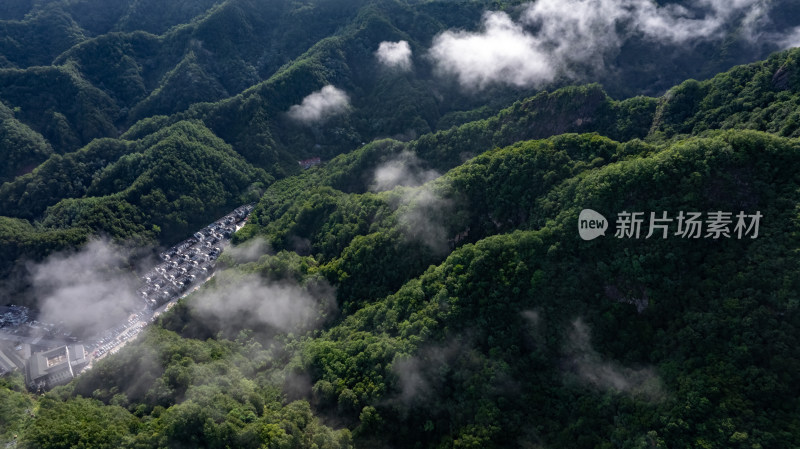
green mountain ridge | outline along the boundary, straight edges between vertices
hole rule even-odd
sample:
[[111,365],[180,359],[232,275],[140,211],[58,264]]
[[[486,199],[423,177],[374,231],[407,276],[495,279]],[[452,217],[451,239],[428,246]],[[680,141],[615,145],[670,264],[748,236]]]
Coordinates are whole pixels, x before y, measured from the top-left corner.
[[[315,56],[323,59],[305,69],[313,73],[287,79],[265,100],[268,108],[274,103],[289,108],[283,94],[307,95],[314,83],[344,82],[354,93],[366,123],[343,124],[361,137],[336,148],[332,154],[350,150],[355,142],[414,131],[419,135],[434,130],[440,116],[481,106],[491,99],[498,110],[527,90],[494,88],[480,96],[465,96],[453,86],[443,90],[429,62],[422,56],[436,33],[452,28],[475,29],[487,3],[381,1],[368,3],[323,1],[300,4],[246,0],[160,3],[128,0],[111,5],[93,0],[77,1],[62,0],[17,7],[27,11],[24,20],[0,20],[7,28],[8,48],[0,52],[8,62],[7,82],[0,83],[0,99],[10,107],[20,107],[24,122],[47,137],[58,152],[72,151],[96,137],[117,137],[115,127],[126,128],[153,115],[180,113],[196,102],[212,102],[235,96]],[[765,56],[776,47],[764,48],[733,32],[726,43],[705,43],[697,53],[703,61],[694,62],[695,55],[656,41],[626,47],[613,59],[623,73],[638,73],[630,79],[600,72],[601,80],[616,97],[658,92],[690,76],[706,77],[739,63]],[[380,41],[408,39],[416,53],[414,73],[398,85],[393,75],[376,73],[373,54]],[[76,89],[91,102],[105,103],[92,118],[72,111]],[[690,71],[656,61],[637,66],[631,62],[656,54],[670,61],[681,60]],[[56,78],[38,66],[64,67],[82,82]],[[17,90],[19,85],[34,86],[50,99],[44,104]],[[48,33],[37,33],[37,53],[20,48],[32,40],[24,36],[41,28]],[[295,142],[282,139],[275,143],[295,154],[308,141]],[[427,126],[415,120],[403,122],[402,117],[423,117]],[[317,42],[335,40],[340,47],[335,49]],[[44,27],[41,22],[57,20],[58,24]],[[403,107],[386,110],[385,105],[395,103]],[[774,10],[791,8],[779,1]],[[513,11],[514,3],[496,5]],[[265,124],[251,121],[251,127]],[[562,79],[561,85],[575,81]],[[328,128],[342,127],[336,122]]]
[[[635,448],[791,448],[800,446],[798,279],[800,50],[786,50],[701,80],[668,80],[689,70],[659,71],[679,58],[681,48],[645,42],[629,44],[618,52],[620,79],[606,91],[599,83],[538,90],[495,86],[472,94],[444,82],[422,55],[433,36],[446,29],[475,29],[486,7],[520,13],[516,3],[398,2],[267,2],[240,0],[162,3],[131,0],[100,6],[95,0],[11,1],[0,5],[5,70],[0,70],[0,150],[9,162],[0,177],[0,275],[4,302],[36,305],[25,271],[56,252],[78,248],[97,234],[137,245],[171,245],[236,205],[256,201],[256,208],[220,259],[222,271],[147,328],[139,338],[66,385],[41,395],[28,392],[19,372],[0,378],[0,441],[12,447],[472,448],[513,447]],[[309,126],[293,121],[286,113],[310,94],[332,83],[349,95],[349,112]],[[677,232],[680,212],[700,212],[708,221],[714,211],[731,212],[728,236],[685,238]],[[686,61],[704,60],[697,73],[718,73],[742,43],[739,27],[722,43],[702,42]],[[378,68],[374,54],[379,42],[404,39],[414,48],[413,70],[401,72]],[[60,24],[38,40],[70,35],[69,48],[42,46],[39,54],[19,55],[13,39],[52,19]],[[578,234],[578,216],[586,207],[603,214],[610,224],[604,236],[585,242]],[[643,212],[642,236],[619,237],[623,212]],[[671,217],[669,237],[645,236],[651,212]],[[658,97],[613,95],[606,92],[651,93],[653,76],[673,87]],[[758,232],[734,229],[739,214],[760,217]],[[296,160],[321,155],[322,165],[301,171]],[[648,69],[635,63],[661,56],[664,65]],[[656,49],[675,50],[639,60],[631,56]],[[779,11],[794,11],[787,2],[776,2]],[[619,86],[644,73],[638,85]]]
[[[506,447],[523,441],[551,446],[603,447],[603,442],[618,441],[622,447],[650,444],[723,447],[735,442],[789,446],[796,444],[796,398],[792,352],[798,335],[793,293],[797,279],[790,267],[796,255],[796,210],[784,206],[795,201],[797,141],[759,132],[726,131],[711,137],[684,139],[658,148],[639,143],[621,144],[593,135],[567,135],[490,152],[435,180],[471,198],[488,194],[487,204],[513,203],[533,211],[517,231],[500,231],[459,247],[429,268],[410,274],[386,297],[367,274],[369,300],[343,305],[346,314],[323,333],[255,343],[233,322],[221,330],[202,318],[190,297],[132,350],[109,360],[60,393],[88,395],[118,404],[155,419],[142,421],[133,438],[141,444],[191,444],[204,446],[233,441],[272,417],[257,406],[249,424],[224,414],[243,405],[231,386],[215,386],[204,367],[215,359],[213,344],[226,344],[234,354],[246,354],[240,366],[265,385],[307,372],[313,385],[309,399],[319,415],[332,414],[353,431],[355,445],[405,445]],[[757,210],[765,215],[757,239],[604,239],[585,243],[576,236],[577,211],[588,205],[602,211],[639,210]],[[295,275],[309,283],[339,266],[339,295],[345,295],[340,262],[325,263],[326,258],[281,251],[235,269],[278,279]],[[601,164],[590,168],[577,161],[571,174],[527,199],[504,189],[510,176],[500,173],[486,186],[471,184],[483,180],[479,169],[505,163],[513,176],[545,179],[559,151]],[[339,254],[358,260],[357,276],[366,265],[398,268],[397,262],[425,252],[425,247],[403,244],[416,238],[400,232],[388,245],[404,248],[402,260],[356,236]],[[372,202],[369,198],[401,194],[401,189],[380,194],[358,195],[327,209],[330,223],[343,223]],[[123,369],[154,348],[186,354],[144,368],[152,380],[142,384]],[[199,394],[221,389],[231,394],[228,405]],[[178,429],[170,423],[177,412],[193,416]],[[391,235],[392,218],[387,216],[388,230],[374,229],[374,236]],[[481,217],[480,203],[473,202],[467,210]],[[277,444],[278,437],[257,440],[253,444]],[[636,298],[647,300],[643,310],[636,309]],[[532,161],[531,169],[512,161]],[[196,345],[188,354],[178,347]],[[151,338],[172,339],[154,345]],[[545,165],[537,168],[535,153]]]
[[[545,137],[565,132],[596,132],[623,141],[635,138],[650,139],[676,138],[680,132],[702,132],[695,123],[716,120],[715,128],[748,128],[793,135],[795,117],[791,112],[796,105],[795,50],[774,55],[766,61],[740,67],[703,82],[688,81],[671,89],[663,98],[636,97],[621,101],[611,100],[599,86],[569,87],[550,93],[544,93],[516,103],[494,117],[423,136],[414,141],[385,144],[378,141],[332,161],[330,165],[351,164],[351,168],[340,172],[331,168],[328,182],[334,187],[347,191],[365,191],[369,185],[372,170],[390,155],[408,151],[418,155],[426,166],[441,171],[455,167],[466,158],[496,146],[505,146],[520,140]],[[76,226],[86,233],[103,233],[118,238],[133,238],[143,241],[175,242],[192,227],[180,211],[169,219],[153,217],[152,204],[136,200],[115,204],[122,197],[105,195],[124,189],[87,193],[90,181],[120,157],[114,153],[106,154],[104,148],[121,148],[118,143],[91,144],[98,150],[83,153],[80,171],[76,172],[74,164],[64,165],[58,159],[44,163],[46,170],[21,177],[0,187],[0,196],[5,214],[61,229]],[[267,93],[281,87],[281,77],[237,97],[215,104],[192,107],[186,117],[198,116],[218,130],[224,142],[234,141],[233,149],[251,148],[244,156],[251,168],[277,163],[283,166],[295,165],[293,158],[288,153],[265,152],[275,141],[270,133],[263,134],[264,123],[271,116],[259,106]],[[95,204],[102,204],[108,218],[81,225],[74,210],[80,202],[68,202],[52,210],[54,217],[49,217],[45,209],[66,198],[85,197]],[[160,130],[180,120],[180,116],[155,118],[140,122],[121,137],[127,140],[140,140],[151,134],[164,136],[170,133]],[[26,245],[15,245],[16,249],[7,256],[4,269],[8,272],[16,260],[43,254],[37,250],[26,251]],[[275,177],[288,174],[273,165],[270,170],[249,182],[265,186]],[[186,190],[174,193],[191,201],[207,201],[187,184]],[[195,214],[198,224],[212,215]],[[303,62],[289,69],[302,74]],[[247,189],[240,186],[235,197],[244,200],[239,194]],[[725,92],[726,103],[721,102],[719,92]],[[154,225],[167,232],[153,233]],[[97,203],[96,195],[107,198]],[[52,179],[64,179],[55,184]],[[172,213],[162,212],[162,218]],[[713,117],[727,117],[724,121]]]

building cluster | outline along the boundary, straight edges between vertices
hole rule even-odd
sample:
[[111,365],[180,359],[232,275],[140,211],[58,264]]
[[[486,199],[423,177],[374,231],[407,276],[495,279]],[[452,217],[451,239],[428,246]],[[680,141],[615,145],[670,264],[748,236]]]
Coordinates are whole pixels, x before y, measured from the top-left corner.
[[34,353],[28,361],[27,382],[30,387],[35,390],[45,390],[67,383],[75,377],[82,369],[88,365],[90,360],[83,346],[78,344],[57,347],[46,351]]
[[307,159],[298,161],[298,163],[301,167],[303,170],[308,169],[314,166],[320,165],[322,161],[320,157],[315,157]]
[[0,329],[8,327],[17,327],[27,322],[29,318],[29,309],[26,307],[13,305],[6,307],[0,307]]
[[[13,371],[19,368],[24,369],[26,357],[24,356],[23,349],[23,345],[5,341],[0,341],[0,376]],[[28,359],[30,356],[28,347],[28,349]]]
[[146,327],[149,314],[144,311],[140,311],[130,317],[126,323],[122,323],[111,329],[107,330],[102,334],[85,342],[86,350],[91,353],[94,358],[101,358],[109,353],[113,353],[128,341],[133,339]]

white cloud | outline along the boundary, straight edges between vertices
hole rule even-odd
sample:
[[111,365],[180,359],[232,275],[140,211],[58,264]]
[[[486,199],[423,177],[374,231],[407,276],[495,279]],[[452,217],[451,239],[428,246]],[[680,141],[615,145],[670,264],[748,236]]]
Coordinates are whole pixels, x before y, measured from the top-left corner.
[[453,204],[451,200],[443,197],[435,191],[433,183],[429,183],[420,187],[403,191],[401,199],[402,203],[398,210],[398,225],[408,239],[418,241],[424,244],[437,255],[446,255],[449,249],[448,231],[446,227],[446,221],[453,211]]
[[403,70],[407,70],[411,68],[411,61],[412,51],[407,41],[402,40],[397,42],[391,42],[385,41],[380,43],[379,47],[375,54],[380,63],[390,68],[395,68]]
[[305,97],[300,104],[291,106],[288,112],[289,117],[299,122],[306,124],[312,124],[325,121],[332,116],[346,112],[350,105],[348,95],[342,90],[337,88],[332,85],[327,85],[320,90],[312,93]]
[[788,33],[784,36],[777,39],[779,46],[783,49],[798,47],[800,46],[800,26],[794,28]]
[[233,272],[224,272],[217,275],[215,284],[211,287],[202,290],[194,296],[189,304],[196,313],[197,317],[216,329],[222,330],[247,328],[256,329],[263,326],[282,332],[300,332],[317,326],[335,307],[334,289],[325,283],[310,284],[303,286],[291,281],[269,282],[262,278],[254,275],[241,276]]
[[377,167],[369,190],[376,192],[391,190],[400,187],[397,215],[398,224],[408,239],[422,242],[437,254],[446,254],[449,249],[448,233],[445,225],[446,219],[453,209],[452,201],[441,196],[442,189],[436,189],[436,185],[431,182],[442,175],[435,170],[424,168],[424,162],[417,157],[415,153],[405,150]]
[[539,0],[526,6],[517,23],[504,12],[489,12],[484,15],[482,29],[476,32],[446,31],[435,37],[430,53],[440,73],[454,75],[464,88],[483,88],[490,84],[497,83],[518,86],[537,86],[551,81],[560,74],[570,75],[570,68],[578,64],[601,69],[606,58],[618,50],[628,38],[638,37],[681,45],[694,40],[722,38],[726,26],[740,19],[745,33],[751,37],[756,34],[754,28],[762,24],[766,9],[766,0],[695,0],[686,6],[674,4],[659,6],[651,0]]
[[95,240],[90,242],[77,252],[62,253],[53,255],[40,264],[29,266],[34,292],[40,312],[40,321],[50,323],[63,323],[67,329],[82,335],[91,335],[106,329],[124,320],[128,313],[144,308],[144,303],[137,295],[136,290],[140,281],[128,270],[126,251],[104,240]]
[[551,80],[555,75],[554,64],[549,60],[549,56],[541,49],[536,37],[524,30],[522,26],[513,22],[506,13],[491,12],[484,15],[483,30],[477,33],[461,31],[446,31],[435,37],[430,53],[436,62],[438,70],[442,73],[455,75],[461,86],[483,88],[494,82],[501,82],[518,86],[535,85]]
[[268,254],[272,254],[272,250],[268,241],[260,236],[246,241],[242,244],[230,247],[225,250],[224,255],[230,257],[235,264],[244,264],[257,261],[261,257]]
[[423,168],[422,163],[413,152],[407,151],[403,151],[402,153],[377,167],[375,171],[372,185],[370,186],[370,190],[375,191],[383,191],[392,189],[398,186],[403,186],[416,187],[441,176],[437,171]]

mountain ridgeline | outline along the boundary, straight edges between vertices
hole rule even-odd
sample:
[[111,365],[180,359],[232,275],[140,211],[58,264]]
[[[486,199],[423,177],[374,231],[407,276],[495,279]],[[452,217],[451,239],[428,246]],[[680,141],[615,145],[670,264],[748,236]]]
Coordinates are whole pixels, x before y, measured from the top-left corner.
[[[239,204],[256,203],[255,210],[218,261],[223,269],[126,346],[71,382],[40,396],[27,393],[22,373],[0,377],[0,441],[21,447],[463,448],[548,447],[603,448],[791,448],[800,446],[800,316],[798,312],[800,219],[800,53],[748,40],[744,17],[720,37],[689,47],[668,41],[627,43],[612,54],[613,72],[577,63],[546,84],[491,85],[471,90],[445,77],[425,51],[442,32],[479,29],[488,8],[522,21],[525,5],[514,2],[182,1],[9,0],[0,5],[0,151],[7,163],[0,171],[0,289],[4,302],[37,306],[32,267],[54,255],[73,254],[98,235],[134,246],[170,245]],[[406,40],[414,55],[411,66],[396,71],[375,62],[380,43]],[[579,213],[594,209],[610,222],[606,234],[588,242],[578,234]],[[769,33],[791,29],[794,4],[774,2]],[[343,108],[309,121],[299,111],[313,103],[345,101]],[[681,216],[700,212],[705,226],[697,238],[688,238]],[[631,212],[642,212],[642,234],[634,237],[620,220]],[[713,235],[709,216],[730,212],[727,233]],[[668,221],[668,233],[646,233],[656,216]],[[320,156],[323,164],[302,170],[297,161]],[[736,216],[759,220],[740,228]]]
[[[446,30],[479,28],[486,9],[501,7],[517,17],[523,5],[476,2],[376,2],[319,1],[300,3],[247,0],[172,2],[168,4],[137,0],[113,2],[58,0],[39,2],[14,0],[0,8],[2,70],[0,74],[1,151],[8,162],[1,173],[0,215],[30,221],[39,233],[51,235],[59,228],[168,245],[179,240],[200,220],[152,205],[174,203],[179,198],[204,204],[209,199],[190,183],[176,184],[163,203],[157,190],[165,188],[142,181],[138,194],[119,195],[126,183],[93,191],[93,180],[117,169],[121,157],[146,152],[149,141],[169,135],[184,136],[188,125],[218,138],[234,151],[218,155],[248,174],[223,188],[227,202],[195,214],[209,220],[214,212],[233,206],[249,190],[249,201],[274,179],[298,173],[297,160],[318,156],[326,160],[379,138],[418,140],[426,160],[442,171],[493,146],[568,132],[596,132],[623,141],[661,130],[667,135],[686,132],[673,126],[695,126],[679,116],[717,101],[738,109],[732,117],[717,109],[717,122],[730,120],[762,107],[762,116],[746,126],[761,129],[767,123],[783,123],[790,135],[794,118],[786,117],[791,95],[773,99],[782,89],[792,93],[793,66],[790,60],[776,81],[782,88],[756,84],[744,86],[754,98],[735,104],[693,85],[682,85],[660,101],[639,97],[616,104],[597,88],[537,95],[536,87],[496,84],[473,90],[446,80],[425,52],[433,38]],[[559,77],[548,84],[552,89],[579,79],[598,79],[614,96],[660,92],[688,78],[710,76],[736,63],[763,57],[776,46],[770,41],[752,41],[734,28],[722,39],[707,40],[691,52],[671,42],[647,39],[623,47],[606,62],[615,64],[616,71],[593,71],[580,63],[566,70],[572,77]],[[313,124],[295,120],[287,112],[312,92],[333,84],[348,94],[349,111]],[[392,70],[377,63],[375,53],[381,42],[406,40],[414,53],[409,70]],[[6,275],[19,257],[36,259],[64,245],[43,248],[20,245],[8,254],[0,270]],[[474,129],[476,119],[484,119],[500,133],[495,139],[475,141],[466,129],[436,133],[469,122]],[[779,1],[768,12],[769,34],[792,28],[785,17],[794,7]],[[99,208],[113,209],[114,224],[95,219],[86,221],[77,210]],[[462,133],[467,148],[443,148],[435,142],[450,132]],[[785,105],[780,111],[758,106],[758,102]],[[773,67],[752,68],[774,76]],[[646,59],[658,52],[661,65]],[[724,87],[737,96],[738,84]],[[691,69],[676,70],[674,60]],[[703,64],[686,63],[694,58],[705,60]],[[510,108],[514,100],[533,96]],[[715,123],[726,128],[740,123]],[[753,78],[744,72],[735,77]]]

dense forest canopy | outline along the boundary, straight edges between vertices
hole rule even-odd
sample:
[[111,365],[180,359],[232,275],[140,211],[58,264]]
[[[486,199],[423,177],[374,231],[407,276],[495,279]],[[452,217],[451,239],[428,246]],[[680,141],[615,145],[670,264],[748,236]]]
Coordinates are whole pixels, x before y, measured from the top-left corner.
[[[165,2],[146,0],[7,0],[0,4],[0,205],[0,303],[39,307],[39,269],[55,260],[86,260],[101,241],[136,249],[121,265],[136,272],[157,250],[174,244],[241,204],[254,203],[254,211],[220,259],[222,270],[143,331],[140,337],[67,384],[42,395],[28,392],[23,372],[0,377],[0,441],[10,447],[488,448],[493,447],[660,448],[791,448],[800,446],[800,316],[797,311],[800,177],[800,56],[800,7],[791,1],[606,1],[192,0]],[[726,236],[706,229],[694,240],[678,229],[682,214],[730,214]],[[578,235],[579,215],[588,208],[610,221],[605,235],[587,242]],[[644,231],[638,238],[624,233],[618,220],[627,212],[642,212]],[[656,215],[671,218],[668,234],[645,237]],[[734,228],[737,216],[760,219],[758,231]],[[305,170],[298,162],[315,158],[323,163]]]

